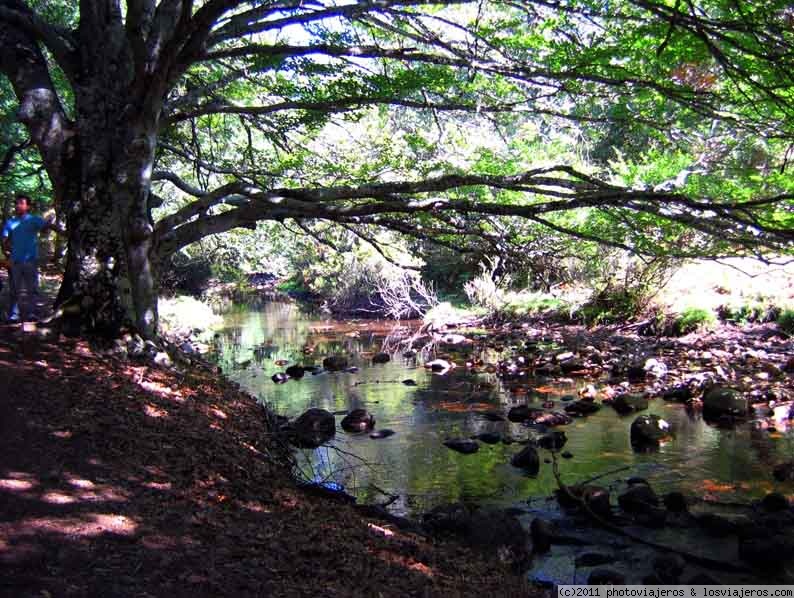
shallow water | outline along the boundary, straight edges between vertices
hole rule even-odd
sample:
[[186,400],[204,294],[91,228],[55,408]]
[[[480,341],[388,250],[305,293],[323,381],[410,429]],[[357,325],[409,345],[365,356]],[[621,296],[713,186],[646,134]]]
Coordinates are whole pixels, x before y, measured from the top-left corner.
[[[521,441],[537,433],[517,423],[488,421],[479,414],[486,409],[506,412],[513,405],[554,400],[556,409],[562,409],[562,395],[576,394],[577,387],[540,385],[522,394],[510,394],[494,374],[473,374],[461,366],[442,376],[422,368],[423,359],[402,358],[402,351],[396,351],[390,364],[372,365],[370,356],[385,348],[394,350],[417,322],[332,321],[305,314],[295,304],[271,303],[256,311],[240,310],[225,316],[225,325],[217,339],[217,361],[227,375],[280,413],[292,418],[314,406],[336,413],[364,407],[376,416],[376,429],[389,428],[397,433],[392,437],[378,440],[339,431],[329,447],[298,451],[302,473],[309,480],[338,482],[363,502],[384,502],[390,493],[400,497],[390,508],[394,513],[413,515],[442,503],[464,501],[505,506],[522,504],[534,510],[548,510],[545,498],[557,487],[549,464],[542,464],[539,476],[531,478],[509,464],[510,457],[521,449],[521,444],[482,444],[478,453],[464,456],[441,445],[445,439],[494,431]],[[674,488],[692,496],[729,501],[755,499],[774,489],[791,495],[792,486],[775,483],[770,474],[772,463],[794,457],[794,438],[790,435],[751,431],[748,425],[725,431],[709,426],[699,417],[690,417],[682,406],[654,400],[647,412],[658,414],[672,424],[676,437],[654,453],[639,454],[632,451],[628,431],[634,416],[620,417],[609,407],[562,428],[569,438],[565,448],[574,458],[558,460],[564,482],[571,484],[612,471],[598,482],[607,485],[636,475],[648,479],[659,494]],[[323,357],[336,353],[348,355],[357,373],[327,372],[278,385],[269,378],[286,367],[275,362],[321,365]],[[492,351],[484,357],[494,363],[499,355]],[[405,379],[415,380],[416,386],[403,385]]]

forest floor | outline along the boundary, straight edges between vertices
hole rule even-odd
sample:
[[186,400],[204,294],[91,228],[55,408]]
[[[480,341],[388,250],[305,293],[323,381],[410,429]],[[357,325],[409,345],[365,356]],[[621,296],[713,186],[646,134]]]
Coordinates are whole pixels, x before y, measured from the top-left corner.
[[507,572],[500,564],[459,544],[403,532],[382,521],[366,518],[351,506],[296,490],[282,456],[270,439],[260,405],[210,369],[194,368],[178,373],[104,355],[82,340],[49,335],[43,325],[29,324],[0,327],[0,596],[26,597],[77,596],[275,596],[529,596],[522,577]]

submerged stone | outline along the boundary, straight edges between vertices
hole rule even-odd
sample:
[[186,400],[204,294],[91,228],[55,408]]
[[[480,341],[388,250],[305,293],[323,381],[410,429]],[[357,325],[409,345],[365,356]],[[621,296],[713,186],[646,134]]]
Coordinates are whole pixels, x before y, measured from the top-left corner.
[[388,353],[380,352],[375,354],[372,358],[372,364],[382,364],[387,363],[391,361],[391,357]]
[[355,409],[348,414],[340,423],[341,427],[347,432],[356,433],[365,431],[373,428],[375,424],[375,419],[373,415],[364,409]]
[[475,441],[470,439],[456,438],[452,438],[443,442],[444,445],[452,450],[465,454],[471,454],[477,452],[481,446]]
[[305,412],[294,421],[291,426],[292,433],[290,437],[291,442],[300,448],[316,448],[323,444],[335,436],[336,428],[336,424],[334,416],[329,412],[323,409],[315,408],[311,408]]
[[643,415],[636,418],[631,426],[630,432],[630,436],[632,447],[636,450],[640,450],[658,447],[660,441],[671,436],[671,428],[668,422],[655,415]]
[[520,452],[514,455],[511,459],[511,465],[522,469],[531,475],[536,475],[539,471],[540,462],[537,450],[534,446],[528,445],[523,448]]
[[336,354],[324,358],[322,363],[324,368],[329,371],[339,371],[344,369],[348,367],[349,363],[348,358],[342,355]]
[[718,417],[723,415],[744,417],[749,414],[750,409],[749,400],[738,391],[727,387],[715,386],[706,392],[703,397],[703,406],[704,414],[713,417]]

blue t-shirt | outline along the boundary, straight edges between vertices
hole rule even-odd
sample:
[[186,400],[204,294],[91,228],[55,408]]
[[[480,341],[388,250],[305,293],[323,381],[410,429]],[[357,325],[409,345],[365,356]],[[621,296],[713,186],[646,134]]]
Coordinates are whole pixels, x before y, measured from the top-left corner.
[[24,217],[12,217],[7,220],[3,228],[2,233],[3,238],[10,237],[11,243],[11,261],[16,262],[31,262],[37,259],[38,248],[37,235],[40,230],[46,225],[46,221],[39,216],[35,216],[27,213]]

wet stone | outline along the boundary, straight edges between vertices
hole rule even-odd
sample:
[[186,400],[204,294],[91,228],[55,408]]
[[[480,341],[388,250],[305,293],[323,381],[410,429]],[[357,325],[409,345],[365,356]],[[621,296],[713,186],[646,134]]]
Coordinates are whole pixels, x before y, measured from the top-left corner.
[[788,499],[783,494],[776,492],[768,493],[762,500],[761,505],[763,509],[769,512],[776,512],[788,510],[790,506]]
[[476,435],[474,438],[483,442],[487,444],[495,444],[499,443],[502,439],[501,435],[497,433],[491,432],[487,432]]
[[329,371],[339,371],[343,370],[348,367],[349,363],[347,357],[338,354],[336,355],[332,355],[324,358],[322,363],[324,368]]
[[347,432],[354,433],[363,432],[372,429],[375,424],[375,417],[365,409],[355,409],[348,414],[340,423],[341,427]]
[[657,496],[650,486],[643,484],[636,484],[631,486],[622,494],[618,498],[618,502],[622,510],[628,513],[639,514],[648,512],[650,508],[658,506],[659,500]]
[[511,464],[515,467],[520,468],[531,475],[534,475],[538,473],[540,464],[537,449],[533,446],[527,446],[511,458]]
[[373,439],[382,439],[387,438],[394,435],[395,431],[388,429],[381,429],[370,433],[369,437]]
[[388,353],[380,352],[375,354],[372,358],[372,364],[383,364],[387,363],[391,361],[391,357]]
[[455,451],[464,454],[471,454],[477,452],[481,446],[475,441],[470,439],[454,438],[453,439],[449,439],[443,442],[443,445]]
[[538,445],[542,448],[549,450],[559,450],[566,444],[567,440],[565,432],[561,431],[554,431],[541,437],[538,441]]
[[668,511],[675,513],[679,513],[687,511],[688,507],[685,496],[681,492],[673,491],[664,495],[663,502]]

